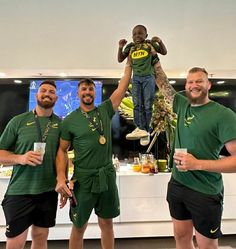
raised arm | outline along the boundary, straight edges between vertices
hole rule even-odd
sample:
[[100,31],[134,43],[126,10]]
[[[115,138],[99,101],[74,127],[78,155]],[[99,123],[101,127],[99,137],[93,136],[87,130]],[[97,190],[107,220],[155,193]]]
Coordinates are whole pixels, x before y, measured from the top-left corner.
[[[172,86],[169,82],[169,81],[164,71],[161,66],[160,62],[158,62],[153,65],[156,78],[156,83],[159,89],[168,100],[172,105],[173,103],[174,97],[176,93],[175,89]],[[152,55],[155,56],[156,56],[157,52],[156,51],[152,45],[150,45]]]
[[120,105],[121,101],[125,95],[125,93],[127,89],[130,82],[132,69],[130,64],[130,60],[128,60],[125,67],[124,74],[119,83],[117,88],[112,94],[110,97],[112,104],[114,110],[117,110],[118,106]]
[[120,63],[124,61],[127,56],[123,51],[123,49],[127,42],[125,39],[121,39],[119,42],[118,52],[118,56],[117,59],[118,57],[118,62]]
[[155,64],[154,67],[156,78],[156,83],[159,89],[169,101],[172,105],[173,103],[174,97],[176,93],[175,89],[172,86],[169,82],[169,81],[166,75],[161,66],[160,62],[159,62]]
[[159,45],[159,53],[163,55],[166,55],[167,53],[167,49],[163,42],[159,37],[155,36],[156,37],[152,37],[151,42],[157,42]]

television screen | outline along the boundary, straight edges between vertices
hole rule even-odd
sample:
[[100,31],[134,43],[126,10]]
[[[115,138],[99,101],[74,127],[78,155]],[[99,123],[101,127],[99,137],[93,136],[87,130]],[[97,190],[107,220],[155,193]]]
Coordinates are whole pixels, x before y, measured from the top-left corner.
[[[58,99],[55,105],[54,109],[54,113],[58,115],[59,117],[63,118],[65,117],[74,110],[79,107],[80,103],[77,94],[78,84],[78,80],[55,80],[56,85],[57,87],[57,91]],[[37,92],[38,88],[40,84],[43,80],[32,80],[31,82],[30,80],[29,105],[29,110],[32,110],[36,105],[36,100],[35,95]],[[94,81],[96,90],[95,106],[101,104],[102,100],[102,82],[100,81]]]

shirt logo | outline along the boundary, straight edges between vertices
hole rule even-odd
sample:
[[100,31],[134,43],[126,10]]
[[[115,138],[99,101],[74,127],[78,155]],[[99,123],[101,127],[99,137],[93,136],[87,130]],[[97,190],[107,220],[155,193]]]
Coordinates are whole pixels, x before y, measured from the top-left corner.
[[143,58],[148,56],[148,52],[144,50],[140,50],[138,51],[134,51],[132,54],[132,59],[136,59]]
[[210,231],[211,235],[212,234],[216,232],[219,228],[218,226],[217,228],[213,230],[212,228]]
[[6,232],[10,233],[8,232],[10,232],[10,228],[8,224],[6,227]]
[[31,122],[27,122],[27,124],[25,125],[29,126],[35,123],[35,121]]
[[192,120],[196,117],[193,115],[191,116],[190,116],[186,118],[185,118],[184,122],[184,126],[187,127],[191,124]]
[[58,123],[54,123],[54,125],[53,123],[51,127],[54,128],[58,128]]

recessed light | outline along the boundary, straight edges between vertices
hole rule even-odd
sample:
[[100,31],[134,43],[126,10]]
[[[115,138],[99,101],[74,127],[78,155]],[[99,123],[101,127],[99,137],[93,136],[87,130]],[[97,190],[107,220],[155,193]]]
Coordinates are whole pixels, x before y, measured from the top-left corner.
[[211,92],[210,95],[212,97],[227,97],[231,94],[230,93],[229,91],[220,91],[216,92]]
[[2,72],[0,72],[0,77],[2,78],[6,76],[6,74]]
[[22,82],[22,80],[14,80],[14,83],[19,84],[23,83]]
[[63,77],[67,77],[67,74],[63,72],[62,72],[58,74],[60,75],[58,76]]
[[226,82],[222,80],[223,81],[218,81],[215,83],[220,84],[224,84]]
[[184,73],[180,73],[179,76],[182,77],[186,77],[187,75],[187,73],[183,72]]

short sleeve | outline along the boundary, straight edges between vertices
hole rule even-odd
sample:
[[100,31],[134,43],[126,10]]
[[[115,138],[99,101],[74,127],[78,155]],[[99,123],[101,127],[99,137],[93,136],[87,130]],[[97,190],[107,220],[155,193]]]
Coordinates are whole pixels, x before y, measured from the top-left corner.
[[224,108],[221,112],[221,119],[219,119],[218,126],[219,139],[225,144],[225,143],[230,141],[236,139],[236,113],[234,112],[229,108]]
[[68,128],[69,126],[69,118],[65,118],[61,123],[61,134],[60,136],[63,140],[70,141],[72,140],[72,135],[69,130]]
[[0,149],[4,150],[8,150],[14,146],[17,139],[17,128],[18,126],[17,117],[14,117],[14,118],[10,120],[2,134],[0,138]]
[[131,49],[134,45],[134,43],[132,42],[127,45],[126,46],[124,49],[123,53],[127,56],[129,55]]

